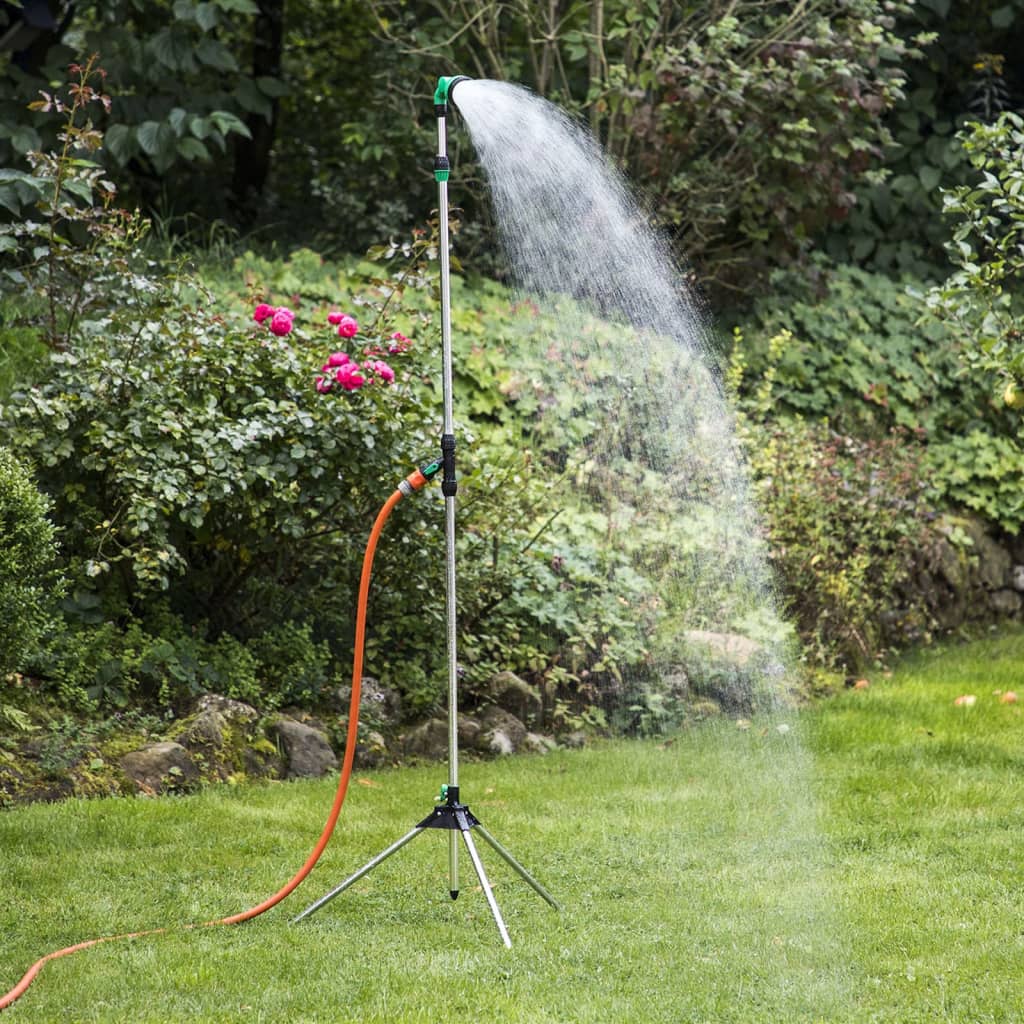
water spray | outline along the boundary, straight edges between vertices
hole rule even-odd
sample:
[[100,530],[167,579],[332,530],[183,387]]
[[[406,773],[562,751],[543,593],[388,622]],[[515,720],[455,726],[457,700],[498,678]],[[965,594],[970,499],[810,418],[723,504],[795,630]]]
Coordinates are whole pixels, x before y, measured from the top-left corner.
[[455,551],[457,486],[453,405],[453,363],[451,338],[450,259],[448,184],[451,169],[447,151],[448,102],[458,84],[471,80],[464,76],[440,77],[434,95],[434,109],[437,121],[437,152],[434,158],[434,173],[438,191],[442,357],[443,421],[441,443],[442,487],[445,503],[446,569],[446,630],[448,691],[448,782],[443,786],[433,811],[413,828],[297,916],[296,922],[313,914],[427,829],[439,829],[448,831],[449,895],[454,901],[459,895],[459,840],[461,836],[504,945],[511,949],[511,940],[471,833],[475,829],[497,854],[553,908],[560,909],[554,898],[484,827],[460,799],[458,764],[458,693],[456,563]]

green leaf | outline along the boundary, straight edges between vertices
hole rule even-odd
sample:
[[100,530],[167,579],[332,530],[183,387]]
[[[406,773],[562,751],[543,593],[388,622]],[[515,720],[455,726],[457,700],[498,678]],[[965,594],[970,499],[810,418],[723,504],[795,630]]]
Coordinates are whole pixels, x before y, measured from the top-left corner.
[[220,15],[216,3],[199,3],[195,10],[195,19],[199,26],[206,32],[210,31],[218,25],[220,21]]
[[202,142],[197,139],[191,138],[186,138],[179,141],[177,145],[177,153],[184,159],[190,161],[208,162],[211,158],[210,152]]
[[38,151],[42,145],[40,135],[30,126],[23,125],[16,128],[10,138],[12,148],[18,153],[22,155],[31,151]]
[[926,192],[932,192],[937,188],[941,180],[941,170],[935,166],[929,165],[925,165],[918,169],[918,176],[922,186]]
[[225,72],[238,70],[237,62],[227,47],[211,37],[204,37],[195,50],[195,56],[201,64]]
[[104,137],[104,147],[120,166],[125,166],[138,151],[138,140],[135,129],[125,124],[116,124],[108,128]]
[[1008,4],[992,12],[990,16],[990,20],[993,27],[999,29],[1009,28],[1013,23],[1016,15],[1013,4]]

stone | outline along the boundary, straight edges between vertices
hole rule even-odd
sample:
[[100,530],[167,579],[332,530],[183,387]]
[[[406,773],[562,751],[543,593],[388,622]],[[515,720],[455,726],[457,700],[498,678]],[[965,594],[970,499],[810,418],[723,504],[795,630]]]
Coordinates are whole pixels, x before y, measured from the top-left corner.
[[976,550],[978,558],[978,572],[982,585],[989,590],[999,590],[1008,586],[1011,581],[1012,560],[1009,552],[987,534],[981,533],[975,540]]
[[585,747],[587,743],[587,735],[583,732],[578,730],[567,734],[560,738],[560,746],[570,749],[579,749]]
[[277,740],[284,753],[287,763],[286,778],[319,778],[338,767],[338,760],[324,732],[281,714],[270,724],[269,731]]
[[361,769],[371,769],[381,767],[386,761],[389,754],[385,737],[377,730],[368,730],[362,739],[357,742],[354,758],[354,764]]
[[517,717],[496,705],[490,705],[479,715],[482,732],[478,745],[483,749],[499,755],[511,754],[518,750],[527,735],[527,728]]
[[155,795],[164,792],[188,788],[199,780],[199,772],[188,752],[181,744],[171,741],[167,741],[148,745],[140,750],[129,752],[120,758],[120,765],[139,791],[148,795]]
[[441,760],[448,754],[448,725],[445,720],[438,718],[431,718],[410,730],[404,737],[403,748],[406,755],[417,757],[432,761]]
[[457,729],[459,745],[470,750],[477,747],[482,731],[482,726],[477,719],[459,712]]
[[545,755],[556,749],[558,745],[556,741],[552,738],[544,735],[532,732],[528,732],[525,736],[519,750],[530,753]]
[[1019,614],[1024,603],[1021,596],[1016,590],[1010,588],[993,591],[989,596],[989,604],[997,614],[1004,616],[1015,616]]
[[522,722],[533,721],[539,718],[543,710],[543,703],[540,691],[511,671],[503,671],[494,675],[489,682],[489,691],[491,698],[497,706],[514,715]]
[[1019,592],[1024,592],[1024,564],[1018,564],[1013,566],[1011,573],[1011,584],[1014,589]]
[[727,662],[739,668],[745,667],[754,657],[763,651],[763,647],[760,643],[738,634],[697,630],[688,630],[683,633],[683,638],[689,645],[703,649],[714,659]]
[[[360,688],[360,717],[363,721],[388,730],[398,725],[403,713],[403,704],[400,692],[381,683],[372,677],[363,676]],[[336,696],[340,711],[346,715],[349,711],[351,700],[351,684],[337,688]]]

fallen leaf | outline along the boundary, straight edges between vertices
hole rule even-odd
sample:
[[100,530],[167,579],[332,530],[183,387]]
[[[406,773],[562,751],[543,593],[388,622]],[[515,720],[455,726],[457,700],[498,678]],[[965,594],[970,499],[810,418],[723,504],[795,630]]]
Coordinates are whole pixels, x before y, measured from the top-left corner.
[[1018,695],[1013,691],[1006,691],[999,697],[1000,703],[1007,704],[1017,703],[1018,699]]
[[864,677],[860,679],[856,680],[853,686],[854,690],[862,690],[866,689],[870,687],[870,681]]
[[966,694],[958,697],[954,700],[954,706],[962,706],[969,707],[974,705],[977,699],[976,695],[970,694]]
[[356,780],[358,784],[371,788],[383,788],[381,783],[372,780],[364,777],[361,777]]

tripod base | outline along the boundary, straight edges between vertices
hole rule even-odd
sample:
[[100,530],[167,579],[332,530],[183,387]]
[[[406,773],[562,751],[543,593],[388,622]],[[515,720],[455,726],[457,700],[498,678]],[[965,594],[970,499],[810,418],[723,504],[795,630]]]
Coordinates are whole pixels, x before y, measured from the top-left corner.
[[[292,923],[296,923],[313,914],[427,829],[439,829],[460,833],[504,945],[511,949],[511,940],[471,834],[471,830],[476,829],[488,845],[554,909],[561,910],[559,904],[548,892],[484,827],[466,805],[455,802],[435,806],[431,814],[398,840],[366,863],[357,871],[294,918]],[[458,889],[449,891],[453,901],[458,895]]]

